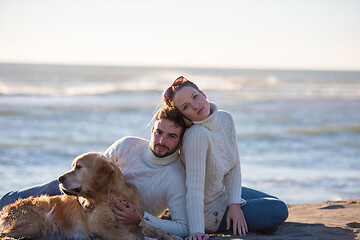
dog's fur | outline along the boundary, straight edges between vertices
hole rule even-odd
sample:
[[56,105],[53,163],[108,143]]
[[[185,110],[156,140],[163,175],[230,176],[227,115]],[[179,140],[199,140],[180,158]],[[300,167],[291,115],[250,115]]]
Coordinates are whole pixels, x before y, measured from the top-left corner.
[[[25,199],[20,199],[14,203],[4,207],[0,213],[0,237],[4,237],[40,239],[144,239],[144,234],[148,237],[155,237],[161,239],[174,239],[160,229],[150,228],[142,228],[138,226],[130,225],[122,225],[116,222],[115,215],[111,208],[114,202],[125,200],[132,202],[135,206],[140,207],[140,197],[132,184],[127,183],[119,168],[115,164],[108,162],[102,154],[98,153],[88,153],[79,156],[73,161],[72,170],[59,177],[60,189],[68,195],[54,196],[50,197],[45,195],[38,197],[32,197]],[[88,204],[92,209],[89,211],[85,211],[79,202],[77,196],[81,196],[85,201],[84,206]]]

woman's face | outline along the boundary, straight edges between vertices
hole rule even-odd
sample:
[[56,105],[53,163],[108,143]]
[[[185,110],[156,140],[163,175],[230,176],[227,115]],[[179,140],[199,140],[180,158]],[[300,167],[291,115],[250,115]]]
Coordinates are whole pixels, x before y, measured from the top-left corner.
[[200,121],[206,119],[210,114],[210,105],[206,98],[205,94],[189,86],[185,86],[176,91],[173,99],[175,107],[185,116],[192,121]]

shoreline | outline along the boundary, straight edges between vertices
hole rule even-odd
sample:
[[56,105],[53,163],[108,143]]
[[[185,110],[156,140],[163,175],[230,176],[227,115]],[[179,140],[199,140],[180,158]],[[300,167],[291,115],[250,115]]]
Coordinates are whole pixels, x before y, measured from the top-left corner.
[[238,240],[242,239],[247,240],[263,239],[270,240],[293,240],[306,239],[310,240],[321,239],[332,240],[330,239],[355,240],[360,240],[360,199],[355,199],[353,200],[331,201],[301,204],[288,204],[289,216],[285,223],[279,226],[278,230],[272,233],[265,234],[255,233],[248,233],[245,237],[237,236],[232,236],[229,234],[210,234],[210,240],[234,239]]

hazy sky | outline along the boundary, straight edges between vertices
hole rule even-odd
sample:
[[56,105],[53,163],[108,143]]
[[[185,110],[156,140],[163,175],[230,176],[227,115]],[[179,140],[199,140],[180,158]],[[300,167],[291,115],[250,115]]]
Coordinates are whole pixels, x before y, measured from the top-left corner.
[[0,0],[0,62],[80,64],[124,65],[249,68],[333,69],[340,70],[360,70],[360,0],[191,0],[174,1],[168,0]]

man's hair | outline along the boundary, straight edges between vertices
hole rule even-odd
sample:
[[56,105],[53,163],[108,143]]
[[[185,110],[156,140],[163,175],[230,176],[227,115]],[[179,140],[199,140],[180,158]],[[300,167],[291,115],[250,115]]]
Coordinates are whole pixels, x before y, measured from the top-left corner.
[[181,137],[180,135],[181,139],[185,131],[188,126],[186,120],[182,114],[175,108],[173,107],[169,107],[165,106],[163,107],[162,107],[158,110],[153,119],[154,119],[154,122],[159,120],[162,119],[166,119],[174,123],[175,125],[176,126],[181,128]]

